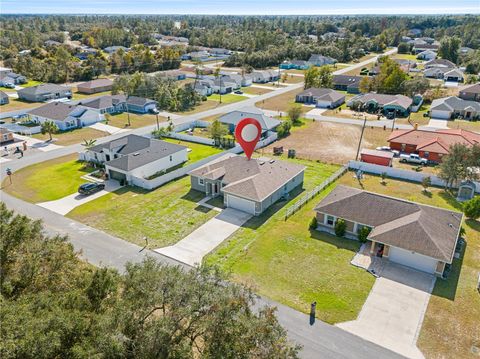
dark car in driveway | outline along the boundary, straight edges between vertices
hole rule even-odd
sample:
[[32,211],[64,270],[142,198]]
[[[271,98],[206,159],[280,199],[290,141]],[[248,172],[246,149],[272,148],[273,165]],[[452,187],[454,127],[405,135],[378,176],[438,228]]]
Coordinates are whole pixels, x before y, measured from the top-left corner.
[[101,183],[84,183],[86,184],[82,184],[78,189],[78,193],[84,195],[90,195],[94,193],[98,192],[104,189],[105,188],[105,184]]

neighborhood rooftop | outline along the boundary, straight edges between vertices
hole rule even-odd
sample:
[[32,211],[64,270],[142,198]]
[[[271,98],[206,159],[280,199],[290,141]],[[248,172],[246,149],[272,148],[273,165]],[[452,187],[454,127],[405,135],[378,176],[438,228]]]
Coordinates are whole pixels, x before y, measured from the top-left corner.
[[55,120],[62,121],[69,117],[73,110],[77,109],[77,105],[68,104],[60,102],[52,102],[41,106],[28,111],[28,114],[43,117],[51,120]]

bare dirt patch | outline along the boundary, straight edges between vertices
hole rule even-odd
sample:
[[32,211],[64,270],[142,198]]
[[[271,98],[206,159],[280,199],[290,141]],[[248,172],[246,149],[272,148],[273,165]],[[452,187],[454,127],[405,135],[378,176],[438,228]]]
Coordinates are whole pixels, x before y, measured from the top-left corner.
[[[309,122],[304,126],[295,130],[288,136],[263,149],[263,154],[273,154],[273,147],[283,146],[285,153],[290,149],[295,149],[297,157],[302,159],[317,160],[329,163],[343,164],[355,158],[361,133],[361,127],[359,126],[322,122]],[[378,128],[366,127],[362,143],[361,148],[373,148],[383,145],[387,145],[386,139],[391,132]]]

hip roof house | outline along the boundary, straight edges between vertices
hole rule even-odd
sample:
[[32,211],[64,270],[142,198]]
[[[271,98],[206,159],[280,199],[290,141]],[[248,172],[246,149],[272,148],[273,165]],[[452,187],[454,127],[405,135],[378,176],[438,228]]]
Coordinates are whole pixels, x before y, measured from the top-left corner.
[[262,128],[262,133],[265,134],[269,131],[275,129],[281,122],[274,118],[264,115],[263,111],[257,108],[252,106],[253,107],[245,107],[231,112],[221,116],[219,119],[220,122],[229,126],[230,132],[234,132],[236,126],[240,120],[247,117],[256,119],[260,124]]
[[410,111],[413,101],[411,98],[403,95],[394,95],[370,93],[359,95],[354,97],[347,102],[347,107],[360,107],[369,112],[375,112],[380,111],[384,113],[393,112],[400,116],[407,116]]
[[457,117],[461,117],[468,120],[480,118],[480,103],[475,101],[464,100],[457,97],[452,96],[450,97],[442,98],[433,100],[430,110],[430,116],[433,118],[448,119],[452,119]]
[[333,232],[335,224],[338,219],[344,219],[347,225],[347,235],[355,238],[361,228],[366,227],[370,229],[367,239],[371,242],[371,254],[375,255],[379,244],[384,258],[397,263],[422,271],[442,276],[446,265],[452,263],[463,217],[462,213],[420,204],[357,189],[350,187],[339,185],[315,207],[318,229],[322,231]]
[[113,81],[109,79],[103,78],[105,79],[99,79],[93,80],[79,84],[77,87],[78,92],[83,93],[90,94],[102,92],[107,91],[111,91],[113,86]]
[[17,91],[19,99],[32,102],[42,102],[55,99],[68,98],[72,98],[72,93],[69,87],[62,86],[54,84],[50,84],[42,84],[35,86],[24,88]]
[[322,108],[335,108],[339,106],[345,102],[345,95],[334,90],[326,88],[309,88],[300,93],[296,97],[296,102],[308,104],[313,104],[317,107]]

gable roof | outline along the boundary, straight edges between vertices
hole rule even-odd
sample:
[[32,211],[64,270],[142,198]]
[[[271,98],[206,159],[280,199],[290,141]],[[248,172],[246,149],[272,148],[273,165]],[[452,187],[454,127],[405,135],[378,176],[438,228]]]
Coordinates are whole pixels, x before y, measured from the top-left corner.
[[20,94],[30,94],[35,95],[46,94],[54,92],[61,92],[68,91],[71,89],[68,87],[62,86],[54,84],[46,83],[48,84],[41,84],[36,86],[28,87],[22,89],[17,91]]
[[215,180],[221,180],[224,185],[222,189],[223,192],[258,202],[262,201],[279,189],[289,181],[305,170],[304,166],[285,161],[254,159],[249,160],[243,156],[231,156],[231,157],[211,163],[191,171],[189,174],[198,177]]
[[471,85],[464,88],[459,92],[463,93],[467,93],[480,94],[480,83],[476,83],[476,84]]
[[392,105],[396,105],[405,108],[403,109],[408,109],[412,105],[413,101],[412,99],[406,96],[402,95],[394,95],[371,93],[366,93],[368,94],[359,95],[351,99],[352,102],[358,101],[364,104],[370,101],[375,101],[380,106]]
[[[424,151],[427,146],[432,146],[436,143],[435,149],[439,150],[447,148],[448,149],[453,145],[459,143],[468,146],[472,146],[475,144],[480,144],[480,134],[460,129],[454,130],[449,129],[445,130],[429,131],[419,130],[412,129],[414,130],[397,130],[392,132],[387,140],[389,142],[403,143],[416,146],[418,150],[421,147]],[[438,153],[445,153],[443,150]],[[433,153],[433,147],[430,147]]]
[[334,102],[346,97],[346,96],[334,90],[327,88],[316,88],[312,87],[312,88],[307,89],[297,95],[298,96],[307,96],[314,97],[318,100]]
[[434,67],[440,67],[455,68],[456,66],[454,63],[448,60],[444,59],[438,59],[438,58],[425,63],[425,68]]
[[220,117],[219,120],[222,123],[235,125],[236,126],[239,121],[247,117],[251,117],[259,121],[263,131],[271,130],[279,125],[281,121],[264,115],[263,111],[253,106],[245,107],[235,111],[226,114]]
[[133,96],[129,96],[127,99],[127,104],[132,105],[143,106],[150,103],[156,103],[156,101],[155,100],[141,97]]
[[116,94],[118,95],[107,95],[95,98],[95,99],[84,102],[78,103],[81,104],[87,107],[98,109],[103,109],[111,107],[117,105],[121,103],[126,103],[126,96],[121,94]]
[[464,110],[468,107],[470,107],[476,111],[480,112],[480,103],[475,101],[465,100],[455,96],[452,96],[433,100],[431,106],[430,110],[452,111],[460,111]]
[[420,204],[341,185],[339,185],[315,207],[316,211],[328,214],[373,227],[368,239],[428,256],[451,264],[463,216],[462,213]]
[[90,80],[92,81],[85,82],[77,85],[78,88],[93,88],[109,86],[113,86],[113,81],[109,79],[105,78],[101,78],[103,79]]
[[334,75],[332,81],[334,85],[345,85],[349,87],[359,87],[359,85],[363,77],[359,76],[339,75]]
[[52,102],[41,106],[28,111],[28,114],[42,117],[53,120],[62,121],[68,118],[71,113],[79,106],[76,105],[68,104],[61,102]]

